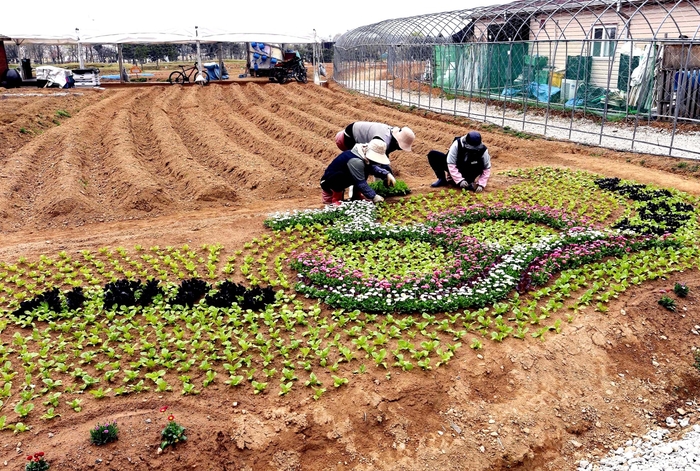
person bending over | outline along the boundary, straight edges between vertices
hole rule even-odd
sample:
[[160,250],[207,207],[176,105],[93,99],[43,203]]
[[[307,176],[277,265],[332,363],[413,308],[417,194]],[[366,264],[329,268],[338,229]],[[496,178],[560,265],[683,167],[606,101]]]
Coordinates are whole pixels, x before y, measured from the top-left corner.
[[377,194],[367,183],[368,176],[372,175],[383,180],[386,186],[393,186],[396,182],[392,174],[382,166],[388,166],[390,162],[386,154],[386,144],[380,139],[373,139],[368,143],[354,145],[351,150],[342,151],[329,165],[321,178],[322,200],[324,204],[338,204],[343,200],[345,189],[353,185],[364,198],[376,203],[383,201],[383,197]]
[[393,127],[387,124],[376,122],[365,122],[361,121],[349,124],[344,130],[340,131],[336,134],[336,144],[341,151],[350,150],[356,143],[367,143],[374,138],[380,138],[386,145],[386,154],[387,156],[396,150],[402,150],[408,152],[412,152],[412,145],[415,139],[415,134],[409,127]]

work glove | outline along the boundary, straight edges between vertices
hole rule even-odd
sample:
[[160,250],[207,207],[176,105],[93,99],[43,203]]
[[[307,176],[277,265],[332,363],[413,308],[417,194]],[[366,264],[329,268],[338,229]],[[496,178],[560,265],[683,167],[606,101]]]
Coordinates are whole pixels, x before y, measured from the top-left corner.
[[378,194],[372,199],[372,202],[376,204],[376,203],[383,202],[384,200],[384,198]]
[[481,193],[483,191],[484,187],[480,185],[477,185],[476,189],[474,191],[477,193]]
[[388,174],[386,179],[388,188],[389,187],[394,187],[396,183],[396,180],[392,174]]
[[459,184],[459,187],[462,189],[469,189],[471,185],[466,180],[462,180]]

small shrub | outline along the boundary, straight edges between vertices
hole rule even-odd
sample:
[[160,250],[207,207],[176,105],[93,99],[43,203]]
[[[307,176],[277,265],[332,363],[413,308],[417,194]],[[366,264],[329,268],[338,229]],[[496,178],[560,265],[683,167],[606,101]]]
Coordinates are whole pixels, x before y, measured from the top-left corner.
[[674,286],[673,290],[677,296],[681,297],[685,297],[688,295],[689,291],[689,287],[684,283],[682,283],[676,282]]
[[25,471],[45,471],[49,469],[50,465],[44,458],[44,452],[38,452],[33,455],[27,456],[28,463],[25,466]]
[[67,111],[60,109],[55,112],[56,117],[67,117],[65,118],[71,117],[70,113]]
[[98,445],[102,445],[118,440],[118,429],[116,421],[112,423],[106,423],[103,425],[98,424],[95,428],[90,430],[90,440],[92,444]]
[[675,311],[676,309],[676,304],[675,300],[666,295],[664,295],[659,299],[658,303],[662,306],[671,311]]
[[700,371],[700,348],[696,348],[693,353],[694,357],[694,362],[693,366],[699,371]]
[[170,445],[175,446],[179,442],[187,440],[187,438],[184,434],[186,429],[180,425],[175,422],[173,414],[168,417],[169,422],[162,432],[162,442],[160,448],[163,449]]

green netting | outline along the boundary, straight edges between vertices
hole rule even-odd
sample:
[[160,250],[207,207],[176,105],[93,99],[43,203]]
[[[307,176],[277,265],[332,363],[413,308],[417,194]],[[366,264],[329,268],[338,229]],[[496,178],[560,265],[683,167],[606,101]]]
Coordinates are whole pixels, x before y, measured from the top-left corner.
[[460,45],[438,45],[434,47],[434,56],[435,64],[432,66],[434,71],[432,85],[446,90],[457,90],[457,77],[456,75],[458,58],[463,54],[463,50],[468,46]]

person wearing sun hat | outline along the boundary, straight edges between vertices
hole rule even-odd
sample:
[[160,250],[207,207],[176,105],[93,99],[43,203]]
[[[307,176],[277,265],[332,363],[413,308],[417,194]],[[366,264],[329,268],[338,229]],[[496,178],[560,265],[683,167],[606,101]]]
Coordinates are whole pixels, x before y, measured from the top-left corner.
[[387,146],[386,156],[396,150],[402,150],[408,152],[412,152],[412,145],[415,139],[415,133],[408,127],[394,127],[387,124],[376,122],[371,122],[360,121],[351,123],[343,130],[339,131],[336,135],[336,144],[341,151],[351,149],[356,143],[367,143],[374,138],[380,138]]
[[380,139],[372,139],[367,143],[357,143],[349,150],[344,151],[335,158],[329,165],[321,178],[322,200],[324,204],[338,204],[343,200],[345,189],[353,186],[363,197],[375,203],[380,203],[384,199],[372,189],[367,182],[368,175],[372,175],[383,180],[387,186],[392,186],[396,183],[393,176],[384,166],[389,166],[390,162],[386,154],[386,144]]
[[466,135],[457,137],[452,142],[447,154],[432,149],[427,156],[430,165],[438,180],[431,184],[432,187],[450,186],[450,185],[480,193],[486,186],[491,173],[491,159],[487,147],[483,144],[480,133],[476,131],[470,131]]

